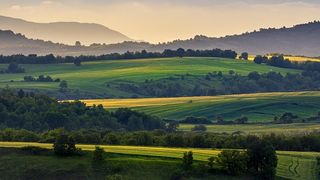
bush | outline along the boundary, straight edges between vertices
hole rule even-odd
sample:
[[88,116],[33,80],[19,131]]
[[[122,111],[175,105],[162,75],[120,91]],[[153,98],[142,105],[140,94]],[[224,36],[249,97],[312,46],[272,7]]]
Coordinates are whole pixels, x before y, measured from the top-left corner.
[[78,155],[82,155],[81,149],[77,149],[74,142],[73,138],[71,138],[64,134],[62,134],[57,136],[55,142],[53,146],[54,153],[59,156],[67,156]]

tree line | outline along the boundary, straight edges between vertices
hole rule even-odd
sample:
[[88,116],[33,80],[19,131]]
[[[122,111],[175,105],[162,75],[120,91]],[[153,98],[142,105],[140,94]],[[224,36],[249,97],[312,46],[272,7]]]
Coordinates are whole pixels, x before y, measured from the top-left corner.
[[96,56],[92,56],[88,55],[88,56],[83,55],[79,56],[64,56],[66,57],[59,56],[55,56],[51,54],[43,56],[39,56],[35,54],[25,55],[20,54],[7,56],[0,55],[0,64],[8,64],[13,62],[21,64],[45,64],[68,63],[73,63],[76,65],[81,65],[81,62],[93,61],[104,60],[114,60],[129,59],[152,58],[175,57],[213,57],[230,58],[234,59],[237,57],[237,53],[235,51],[229,50],[214,49],[210,50],[194,50],[190,49],[186,50],[180,48],[176,50],[168,50],[170,49],[165,50],[161,53],[155,52],[147,52],[145,49],[140,52],[127,52],[122,54],[116,53],[102,55]]
[[139,131],[133,132],[89,129],[85,130],[68,131],[62,128],[41,132],[35,132],[22,129],[14,129],[7,128],[0,130],[0,141],[17,142],[30,142],[53,143],[55,142],[56,138],[59,134],[64,134],[73,139],[75,143],[84,144],[122,145],[143,146],[177,147],[204,148],[231,149],[247,149],[252,141],[258,139],[270,143],[276,150],[289,151],[303,151],[320,152],[320,135],[319,131],[299,134],[268,134],[257,136],[259,135],[248,135],[235,132],[231,134],[206,132],[192,132],[170,131],[167,129],[148,131]]

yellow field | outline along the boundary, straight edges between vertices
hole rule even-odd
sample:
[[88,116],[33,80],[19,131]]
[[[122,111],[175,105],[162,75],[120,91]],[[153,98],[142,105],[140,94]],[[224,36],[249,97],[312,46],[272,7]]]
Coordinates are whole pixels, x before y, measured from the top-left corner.
[[[309,57],[295,56],[284,56],[285,59],[289,59],[290,61],[301,62],[309,61],[316,62],[320,62],[320,58]],[[255,57],[255,55],[249,55],[249,60],[253,61]],[[273,57],[269,55],[268,58],[269,58]]]
[[161,106],[170,105],[198,103],[202,103],[219,102],[223,101],[224,102],[242,100],[250,100],[267,98],[280,97],[301,96],[308,95],[308,96],[312,95],[319,96],[320,92],[277,92],[273,93],[260,93],[250,94],[232,95],[210,96],[188,97],[184,97],[162,98],[150,98],[128,99],[96,99],[80,100],[85,103],[89,106],[98,105],[102,105],[106,108],[123,108],[142,107]]

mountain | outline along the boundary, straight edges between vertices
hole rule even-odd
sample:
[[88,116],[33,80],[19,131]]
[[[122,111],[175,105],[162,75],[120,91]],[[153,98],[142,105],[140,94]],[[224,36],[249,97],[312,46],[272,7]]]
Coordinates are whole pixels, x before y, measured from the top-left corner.
[[320,56],[320,22],[315,21],[310,23],[298,25],[288,28],[274,29],[276,28],[262,29],[249,33],[218,38],[214,38],[203,36],[197,36],[188,40],[178,40],[166,43],[158,44],[152,44],[144,42],[127,42],[111,44],[93,44],[89,46],[73,46],[37,40],[29,39],[23,35],[19,34],[15,34],[11,31],[0,31],[0,54],[16,54],[20,53],[25,54],[31,54],[35,53],[41,55],[51,53],[59,55],[79,55],[83,54],[88,55],[96,55],[116,52],[121,53],[128,51],[138,51],[145,50],[155,52],[160,52],[166,49],[176,49],[180,48],[189,49],[197,49],[201,50],[218,48],[235,50],[239,53],[246,51],[250,54],[259,54],[263,55],[269,53],[280,53],[293,55],[316,56]]
[[10,17],[0,16],[0,29],[5,30],[11,30],[17,33],[23,34],[30,38],[39,39],[72,45],[77,41],[79,41],[85,45],[89,45],[93,43],[107,43],[105,44],[117,43],[127,41],[131,41],[131,39],[124,35],[116,31],[110,29],[102,25],[90,23],[66,22],[42,23],[36,23]]
[[230,49],[234,50],[240,53],[245,51],[251,54],[256,54],[279,53],[295,55],[316,56],[320,56],[320,21],[310,22],[311,23],[297,25],[289,28],[285,28],[285,27],[278,29],[273,28],[263,29],[249,33],[245,33],[240,35],[236,35],[228,36],[220,38],[212,38],[204,36],[197,36],[191,39],[187,40],[183,40],[175,41],[163,44],[156,47],[156,49],[163,49],[167,48],[172,49],[180,48],[181,47],[185,49],[214,49],[212,48]]

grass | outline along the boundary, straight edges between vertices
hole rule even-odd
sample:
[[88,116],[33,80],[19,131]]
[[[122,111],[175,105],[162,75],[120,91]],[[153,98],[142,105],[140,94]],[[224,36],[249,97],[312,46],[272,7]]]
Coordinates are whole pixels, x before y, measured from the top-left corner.
[[[240,131],[241,132],[247,134],[270,134],[270,132],[277,134],[303,134],[309,132],[315,131],[319,131],[320,129],[320,124],[318,123],[296,123],[292,124],[257,124],[235,125],[206,125],[207,129],[207,132],[224,133],[229,133],[229,134]],[[192,124],[180,124],[179,129],[185,131],[191,131],[191,129],[196,125]]]
[[227,120],[233,120],[242,116],[248,117],[250,122],[265,122],[272,121],[275,115],[280,115],[286,112],[291,112],[298,115],[301,118],[314,116],[318,113],[320,104],[320,92],[282,92],[278,93],[261,93],[253,94],[231,95],[207,97],[189,97],[167,98],[153,98],[131,99],[109,99],[87,100],[83,100],[88,106],[92,106],[94,104],[102,104],[107,109],[114,109],[124,107],[130,108],[163,118],[181,120],[189,116],[204,117],[214,120],[217,115],[222,115]]
[[[306,179],[311,180],[316,179],[317,172],[316,157],[320,155],[320,153],[310,152],[297,152],[279,151],[277,152],[279,160],[277,170],[277,176],[281,178],[294,179]],[[121,160],[129,163],[130,159],[134,159],[136,155],[139,155],[147,157],[153,157],[172,158],[176,159],[182,157],[183,152],[188,151],[193,151],[194,155],[194,159],[198,161],[207,161],[208,157],[216,156],[221,150],[202,149],[186,148],[174,148],[152,147],[123,146],[100,146],[108,152],[112,153],[128,155],[125,159],[121,158],[117,160]],[[0,148],[7,148],[9,147],[14,148],[20,148],[26,146],[36,146],[46,148],[50,148],[53,146],[50,144],[30,143],[22,142],[0,142]],[[95,147],[95,145],[77,145],[84,150],[92,151]],[[170,161],[167,159],[168,163]],[[160,161],[163,162],[163,159]]]
[[[49,90],[57,90],[59,83],[23,82],[23,76],[30,76],[49,75],[54,78],[59,78],[68,82],[70,89],[76,89],[90,93],[106,94],[110,96],[124,96],[129,95],[124,92],[120,92],[106,84],[112,85],[113,82],[127,81],[138,82],[142,82],[147,79],[151,79],[155,80],[172,76],[179,74],[206,75],[208,72],[221,71],[227,74],[231,69],[238,73],[245,75],[253,71],[257,71],[261,73],[272,71],[280,72],[284,74],[289,72],[294,73],[300,72],[296,70],[272,67],[264,65],[258,65],[252,62],[219,58],[160,58],[158,59],[119,60],[101,61],[82,63],[82,66],[78,67],[72,64],[62,64],[32,65],[28,64],[20,65],[26,69],[26,73],[20,74],[1,74],[0,79],[0,88],[8,86],[14,88]],[[6,69],[7,65],[0,65],[0,69]]]

